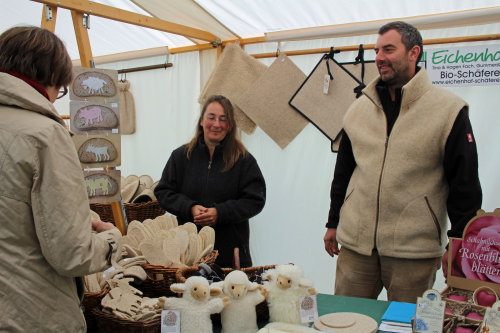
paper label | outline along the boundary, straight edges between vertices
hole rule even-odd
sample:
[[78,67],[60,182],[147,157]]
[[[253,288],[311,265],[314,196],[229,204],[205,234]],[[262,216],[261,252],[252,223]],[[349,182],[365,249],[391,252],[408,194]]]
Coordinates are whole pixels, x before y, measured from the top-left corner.
[[299,301],[300,309],[301,322],[303,323],[307,323],[312,322],[318,319],[317,300],[317,296],[315,295],[312,295],[308,296],[300,297]]
[[441,299],[439,292],[435,290],[429,290],[424,293],[423,297],[418,297],[417,300],[414,329],[414,332],[441,333],[442,331],[444,318],[445,304]]
[[105,279],[108,274],[112,272],[116,269],[114,266],[111,266],[111,267],[104,271],[102,275],[102,278]]
[[164,310],[162,311],[161,320],[161,333],[180,333],[180,312],[176,310]]
[[325,74],[324,81],[323,92],[324,94],[328,94],[330,82],[330,78],[329,74]]
[[500,305],[500,302],[495,302],[497,303],[493,304],[491,308],[490,307],[486,308],[485,314],[482,327],[480,332],[496,333],[500,333],[500,310],[498,309]]

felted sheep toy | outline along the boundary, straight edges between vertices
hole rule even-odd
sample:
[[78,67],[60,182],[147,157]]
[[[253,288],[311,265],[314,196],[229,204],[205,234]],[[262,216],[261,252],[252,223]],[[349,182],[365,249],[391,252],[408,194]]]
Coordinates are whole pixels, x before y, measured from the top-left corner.
[[234,270],[227,275],[223,281],[211,284],[222,289],[224,295],[230,298],[231,304],[223,309],[221,315],[222,333],[255,333],[258,331],[256,310],[255,306],[264,301],[267,294],[264,288],[260,285],[249,281],[247,274],[239,270]]
[[290,264],[279,265],[274,269],[266,271],[265,277],[270,281],[263,282],[268,294],[267,299],[269,310],[270,322],[281,322],[293,324],[301,324],[301,320],[299,306],[300,297],[317,294],[316,290],[312,287],[313,285],[311,280],[304,278],[302,269],[300,267]]
[[169,298],[163,297],[159,297],[159,303],[164,309],[180,311],[181,323],[181,327],[180,331],[184,333],[212,333],[213,331],[210,315],[221,312],[224,307],[229,305],[230,301],[228,297],[220,298],[209,298],[212,296],[217,296],[221,293],[221,289],[209,286],[208,282],[204,277],[198,276],[191,276],[183,283],[176,283],[171,285],[170,288],[174,293],[182,293],[182,298],[170,297]]

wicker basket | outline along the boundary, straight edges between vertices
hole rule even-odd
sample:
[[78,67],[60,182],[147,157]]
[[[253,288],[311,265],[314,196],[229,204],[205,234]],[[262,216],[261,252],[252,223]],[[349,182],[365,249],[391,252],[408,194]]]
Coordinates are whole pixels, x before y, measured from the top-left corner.
[[[141,283],[138,287],[143,293],[143,295],[149,297],[174,296],[178,295],[170,290],[170,285],[177,282],[176,279],[176,274],[181,268],[173,268],[159,265],[143,264],[142,266],[147,274],[147,279]],[[209,265],[213,265],[218,255],[218,250],[213,250],[210,254],[204,257],[192,266],[197,267],[198,263],[205,263]]]
[[[161,208],[157,200],[141,203],[124,203],[124,207],[126,216],[128,222],[136,220],[141,222],[147,219],[153,219],[161,215],[165,215],[165,210]],[[99,215],[102,221],[114,223],[114,218],[112,210],[110,203],[91,203],[90,208]]]
[[93,330],[97,329],[97,322],[93,313],[92,310],[100,307],[102,298],[109,292],[109,288],[107,287],[99,292],[85,292],[83,298],[82,303],[84,310],[84,314],[87,325],[87,330]]
[[[250,281],[262,283],[263,282],[259,281],[261,275],[267,270],[275,268],[275,265],[268,265],[264,266],[260,266],[244,268],[240,270],[246,273]],[[180,283],[185,282],[187,278],[191,276],[198,271],[197,265],[190,267],[180,268],[176,274],[176,281]],[[257,318],[259,322],[267,322],[269,319],[269,311],[267,301],[264,300],[256,306],[256,310]],[[223,276],[220,278],[224,278],[234,269],[230,268],[222,268]],[[213,322],[220,323],[220,315],[216,314],[211,316]]]
[[98,328],[100,333],[158,333],[161,329],[161,318],[157,318],[151,321],[143,322],[129,320],[112,315],[102,311],[100,308],[94,308],[92,312],[96,320]]

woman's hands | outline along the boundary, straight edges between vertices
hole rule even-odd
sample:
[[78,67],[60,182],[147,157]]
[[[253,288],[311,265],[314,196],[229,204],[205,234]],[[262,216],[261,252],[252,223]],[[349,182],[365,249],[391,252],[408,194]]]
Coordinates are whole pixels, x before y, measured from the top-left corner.
[[98,233],[105,231],[114,229],[115,227],[112,223],[94,220],[91,220],[92,226],[93,229]]
[[203,226],[210,226],[214,225],[217,221],[218,214],[216,208],[206,208],[200,205],[195,205],[191,207],[191,212],[193,216],[193,222],[198,225]]

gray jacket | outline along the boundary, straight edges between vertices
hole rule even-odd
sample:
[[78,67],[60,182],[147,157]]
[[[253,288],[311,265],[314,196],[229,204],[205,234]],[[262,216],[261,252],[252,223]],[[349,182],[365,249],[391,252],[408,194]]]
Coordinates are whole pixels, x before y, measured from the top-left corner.
[[76,277],[104,270],[109,266],[110,240],[118,241],[121,235],[117,229],[97,234],[91,232],[89,203],[81,169],[75,148],[65,124],[49,101],[25,82],[6,73],[0,73],[0,313],[0,332],[86,332],[86,326],[77,291]]

